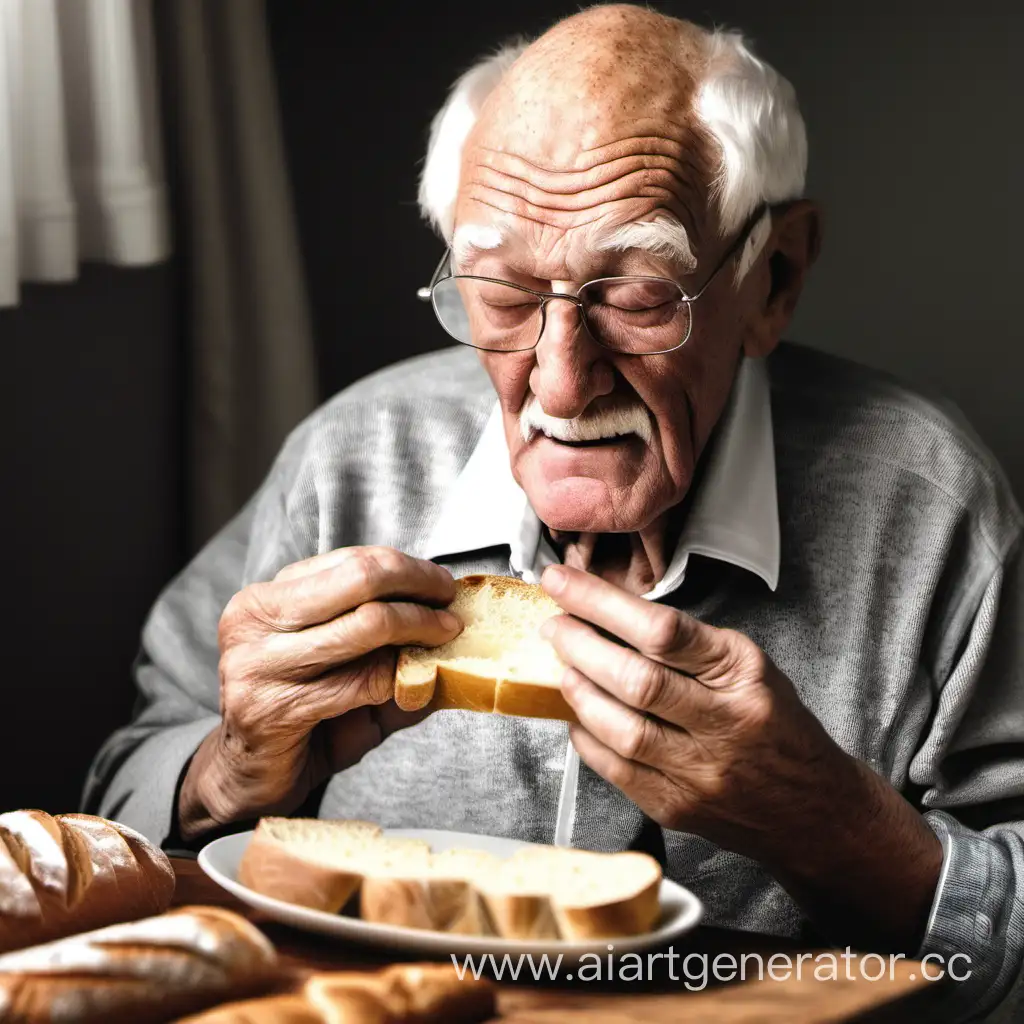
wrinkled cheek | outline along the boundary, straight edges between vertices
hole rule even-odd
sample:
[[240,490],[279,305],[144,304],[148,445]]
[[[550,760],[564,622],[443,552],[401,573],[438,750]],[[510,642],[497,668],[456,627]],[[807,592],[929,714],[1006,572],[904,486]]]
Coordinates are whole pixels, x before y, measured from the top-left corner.
[[530,375],[535,360],[533,352],[515,353],[496,353],[477,350],[480,362],[490,379],[503,409],[518,411],[527,395]]

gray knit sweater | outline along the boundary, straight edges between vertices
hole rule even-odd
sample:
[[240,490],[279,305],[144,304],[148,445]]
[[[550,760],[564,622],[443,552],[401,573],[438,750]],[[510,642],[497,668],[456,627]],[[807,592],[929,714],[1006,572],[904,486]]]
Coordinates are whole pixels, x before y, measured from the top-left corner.
[[[1024,570],[1021,514],[994,459],[958,419],[875,372],[786,344],[769,359],[781,536],[780,582],[774,594],[758,577],[728,564],[699,559],[681,588],[663,599],[711,623],[740,630],[755,640],[793,681],[803,700],[845,750],[867,762],[919,807],[944,844],[944,869],[921,953],[968,954],[972,978],[951,988],[950,1018],[997,1011],[992,1019],[1024,1019]],[[139,697],[136,719],[105,743],[86,782],[86,809],[121,819],[161,843],[172,831],[175,788],[190,757],[218,720],[217,620],[230,595],[249,582],[270,578],[285,564],[343,545],[382,544],[419,554],[451,484],[472,452],[495,398],[472,350],[457,348],[398,364],[340,393],[295,430],[258,494],[163,593],[146,624],[136,672]],[[566,748],[564,724],[446,711],[397,734],[328,784],[319,809],[323,817],[366,817],[388,826],[435,827],[551,842]],[[707,923],[782,935],[799,935],[802,915],[789,897],[756,863],[690,834],[663,830],[667,872],[705,901]],[[634,844],[645,822],[637,807],[583,765],[576,793],[574,845],[616,850]],[[509,571],[508,547],[445,560],[455,574]]]

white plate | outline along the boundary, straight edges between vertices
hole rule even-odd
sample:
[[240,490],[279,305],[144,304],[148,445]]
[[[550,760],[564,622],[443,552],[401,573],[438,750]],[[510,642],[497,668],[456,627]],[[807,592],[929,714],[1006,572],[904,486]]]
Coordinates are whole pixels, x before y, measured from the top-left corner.
[[[198,864],[210,878],[244,903],[263,912],[272,919],[300,929],[316,932],[350,941],[411,951],[426,955],[481,953],[569,953],[598,952],[607,957],[611,944],[614,955],[666,944],[696,926],[702,915],[702,904],[694,894],[671,880],[663,879],[660,890],[661,917],[657,929],[644,935],[608,940],[576,942],[552,940],[535,941],[459,935],[366,922],[355,918],[318,911],[262,895],[238,882],[237,867],[253,833],[249,831],[221,838],[209,844],[199,853]],[[386,836],[426,840],[436,852],[453,847],[483,850],[507,858],[517,849],[530,844],[514,840],[466,833],[418,829],[385,829]]]

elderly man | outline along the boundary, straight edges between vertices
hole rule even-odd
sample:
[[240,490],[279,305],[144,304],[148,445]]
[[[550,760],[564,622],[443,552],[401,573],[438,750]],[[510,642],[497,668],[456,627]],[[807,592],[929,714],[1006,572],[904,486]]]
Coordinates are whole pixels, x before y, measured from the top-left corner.
[[[443,328],[464,345],[394,367],[339,394],[293,433],[260,492],[162,596],[145,629],[138,718],[109,741],[95,763],[87,803],[167,843],[196,843],[268,812],[369,818],[390,826],[435,826],[611,850],[645,845],[705,901],[710,923],[909,953],[962,954],[954,999],[963,1011],[1013,1010],[1024,942],[1024,843],[1008,799],[1024,793],[1020,513],[998,468],[964,425],[883,376],[780,342],[819,246],[818,210],[802,198],[806,138],[791,87],[731,34],[711,33],[635,6],[603,6],[566,19],[529,46],[506,49],[462,77],[435,122],[421,188],[423,206],[449,244],[428,290]],[[480,570],[538,580],[566,612],[545,627],[569,667],[562,685],[580,725],[451,711],[428,716],[400,712],[391,699],[396,644],[442,644],[460,628],[444,610],[456,577]]]

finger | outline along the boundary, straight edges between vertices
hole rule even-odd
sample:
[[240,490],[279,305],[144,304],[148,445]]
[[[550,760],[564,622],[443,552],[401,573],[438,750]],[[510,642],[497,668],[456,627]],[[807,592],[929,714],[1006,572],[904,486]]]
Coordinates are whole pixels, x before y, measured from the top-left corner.
[[274,581],[288,580],[326,570],[340,564],[358,553],[360,548],[355,546],[334,549],[328,552],[316,555],[285,566],[275,575]]
[[590,625],[570,616],[558,616],[546,622],[543,631],[562,659],[623,704],[644,714],[651,715],[682,727],[699,719],[713,709],[714,695],[696,680],[642,654],[602,636]]
[[702,623],[685,613],[631,594],[601,578],[574,568],[559,565],[546,568],[540,584],[565,611],[598,626],[621,639],[647,656],[668,664],[700,679],[703,674],[712,674],[729,652],[723,631]]
[[463,628],[459,619],[445,611],[415,603],[399,601],[370,601],[329,622],[296,632],[273,632],[252,643],[238,645],[225,652],[221,666],[226,675],[273,679],[313,680],[336,667],[350,663],[376,649],[396,645],[438,646],[455,638]]
[[280,631],[296,631],[331,620],[367,602],[378,600],[412,600],[440,606],[448,605],[455,596],[454,580],[448,570],[430,561],[415,558],[397,550],[384,547],[362,547],[324,569],[278,581],[254,584],[242,592],[244,611],[265,626]]
[[613,697],[575,669],[569,668],[561,684],[562,693],[575,712],[580,723],[593,736],[624,759],[657,768],[659,764],[673,760],[673,745],[692,743],[685,732],[662,720],[644,715]]
[[623,757],[581,726],[571,725],[570,730],[570,739],[581,759],[595,772],[625,794],[655,821],[662,822],[672,787],[666,777],[654,768]]
[[223,673],[222,682],[222,712],[226,720],[230,719],[233,731],[250,738],[253,746],[267,751],[277,748],[292,748],[324,721],[349,713],[358,708],[387,701],[393,693],[396,652],[389,647],[372,652],[340,669],[324,672],[312,678],[279,677],[265,678],[253,675]]

